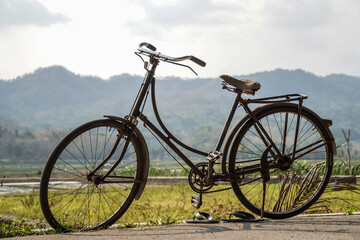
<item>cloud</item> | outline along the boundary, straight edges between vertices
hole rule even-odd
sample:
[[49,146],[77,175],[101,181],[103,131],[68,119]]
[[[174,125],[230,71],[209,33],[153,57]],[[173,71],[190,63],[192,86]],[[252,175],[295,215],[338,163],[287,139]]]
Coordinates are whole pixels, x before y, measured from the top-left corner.
[[151,29],[155,31],[155,34],[158,34],[160,30],[167,31],[183,26],[188,28],[195,27],[206,27],[211,28],[222,27],[225,25],[232,25],[248,19],[248,14],[246,8],[241,4],[234,2],[233,3],[224,1],[201,0],[197,1],[190,0],[174,1],[166,1],[162,4],[160,4],[146,0],[140,0],[136,2],[145,9],[145,16],[143,20],[137,21],[128,21],[126,25],[138,34],[144,31],[146,32],[142,35],[147,35]]
[[270,26],[275,27],[283,28],[289,30],[300,30],[311,29],[317,27],[326,25],[331,24],[333,18],[334,10],[331,1],[325,0],[327,1],[322,0],[316,1],[310,0],[306,0],[286,1],[281,0],[277,1],[272,1],[266,2],[263,9],[263,13],[265,20],[266,24]]
[[71,19],[59,13],[52,13],[47,10],[44,5],[35,0],[0,0],[0,30],[8,27],[17,26],[31,25],[42,26],[49,26],[53,24],[60,23],[65,23]]

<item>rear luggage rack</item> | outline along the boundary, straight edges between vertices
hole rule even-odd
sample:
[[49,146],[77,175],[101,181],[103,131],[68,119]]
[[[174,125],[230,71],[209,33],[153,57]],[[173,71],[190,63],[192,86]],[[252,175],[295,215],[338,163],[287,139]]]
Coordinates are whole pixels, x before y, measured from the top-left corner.
[[244,99],[244,102],[249,104],[250,103],[279,103],[297,101],[301,101],[308,98],[309,97],[303,94],[286,94],[288,95],[283,95],[271,97],[254,99]]

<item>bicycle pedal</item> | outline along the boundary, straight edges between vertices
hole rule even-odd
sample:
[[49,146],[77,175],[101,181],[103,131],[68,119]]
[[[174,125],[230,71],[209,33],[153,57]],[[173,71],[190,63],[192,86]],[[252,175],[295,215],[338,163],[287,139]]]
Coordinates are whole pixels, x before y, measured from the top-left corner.
[[201,207],[202,203],[201,197],[195,194],[194,193],[191,199],[191,202],[192,206],[196,208],[197,209],[199,209]]
[[211,161],[215,161],[220,158],[223,154],[221,152],[215,151],[216,152],[209,153],[209,155],[207,157],[208,160]]

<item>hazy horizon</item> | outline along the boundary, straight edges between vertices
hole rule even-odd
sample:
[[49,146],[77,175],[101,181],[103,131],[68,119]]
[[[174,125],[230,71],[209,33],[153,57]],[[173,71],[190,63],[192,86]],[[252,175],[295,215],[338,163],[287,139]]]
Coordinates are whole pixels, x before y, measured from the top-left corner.
[[[35,69],[32,71],[21,74],[13,78],[7,79],[3,79],[0,75],[0,80],[5,81],[12,81],[18,78],[20,78],[26,75],[30,75],[41,69],[46,69],[54,67],[61,67],[74,74],[79,76],[88,77],[93,77],[98,78],[102,80],[107,81],[114,77],[122,75],[126,75],[143,77],[145,75],[145,71],[141,67],[139,73],[135,73],[133,74],[125,72],[112,75],[106,78],[97,75],[85,74],[77,73],[66,67],[61,65],[48,65],[50,66],[39,67]],[[360,78],[360,76],[352,75],[344,73],[332,73],[325,75],[319,75],[310,71],[308,71],[305,69],[297,68],[293,69],[276,68],[272,69],[271,69],[259,71],[248,73],[241,73],[233,74],[233,76],[239,76],[256,74],[257,73],[270,72],[281,69],[279,70],[293,71],[300,70],[314,75],[318,77],[325,77],[333,75],[344,75],[357,78]],[[198,75],[197,77],[194,73],[193,76],[189,76],[185,77],[173,75],[164,76],[160,76],[156,74],[157,80],[161,80],[169,78],[179,78],[183,80],[190,80],[200,78],[198,79],[205,78],[219,78],[219,76],[207,76],[209,77]],[[189,70],[183,67],[184,71],[191,71]],[[228,73],[224,73],[222,74],[226,74]]]
[[[356,31],[360,18],[358,12],[360,2],[355,0],[338,1],[334,0],[318,1],[299,0],[290,2],[285,0],[266,1],[206,0],[199,1],[183,0],[159,0],[155,1],[141,0],[134,1],[126,0],[89,1],[83,0],[73,1],[31,0],[2,0],[0,4],[0,67],[0,79],[12,79],[44,66],[61,65],[73,72],[83,75],[98,76],[105,79],[122,73],[141,74],[143,64],[133,53],[140,42],[149,42],[156,46],[160,52],[172,56],[194,55],[207,63],[206,68],[195,67],[200,77],[216,77],[224,73],[229,75],[246,74],[277,69],[303,69],[318,76],[326,76],[332,73],[340,73],[353,76],[360,76],[360,49],[357,44],[360,40],[360,32]],[[158,76],[194,77],[191,72],[177,67],[162,64],[157,73]]]

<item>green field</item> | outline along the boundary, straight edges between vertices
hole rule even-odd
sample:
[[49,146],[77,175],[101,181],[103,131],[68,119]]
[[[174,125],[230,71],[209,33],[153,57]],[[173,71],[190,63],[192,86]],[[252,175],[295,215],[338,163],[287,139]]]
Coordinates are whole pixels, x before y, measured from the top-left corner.
[[[191,207],[190,200],[193,193],[190,187],[183,183],[175,186],[147,186],[140,200],[134,201],[130,208],[118,222],[123,224],[148,223],[159,221],[161,219],[184,220],[192,218],[195,208]],[[38,194],[36,192],[27,194],[10,194],[0,195],[0,214],[35,220],[44,220],[40,207]],[[352,189],[341,191],[333,191],[323,194],[322,198],[317,205],[319,210],[326,208],[330,212],[349,213],[359,211],[360,207],[359,201],[360,199],[359,191],[349,191]],[[203,205],[200,210],[207,212],[218,217],[227,217],[229,213],[236,210],[241,211],[247,211],[238,200],[232,190],[215,193],[205,194],[203,198]],[[360,183],[356,186],[360,189]]]
[[36,177],[34,176],[40,177],[45,164],[34,163],[30,164],[22,163],[15,164],[6,162],[0,161],[0,178],[4,178],[23,177]]
[[[15,164],[10,161],[6,159],[0,159],[0,178],[28,177],[40,177],[42,172],[45,165],[45,159],[43,163],[17,163]],[[157,161],[152,161],[149,171],[149,176],[187,176],[188,172],[183,169],[177,164],[173,162],[169,162]],[[352,160],[352,164],[351,168],[349,168],[346,161],[336,160],[334,164],[332,175],[360,175],[360,160]],[[215,165],[214,168],[216,172],[221,172],[220,165]],[[188,166],[186,170],[191,170]]]
[[[125,214],[118,220],[117,224],[122,227],[132,227],[137,226],[141,223],[143,225],[155,225],[168,224],[191,219],[196,209],[191,206],[191,197],[194,193],[187,183],[183,182],[173,186],[147,186],[140,200],[134,201]],[[321,198],[304,214],[323,213],[342,213],[349,214],[360,211],[360,184],[357,185],[329,184],[327,189]],[[39,223],[44,226],[46,224],[40,207],[38,189],[34,189],[33,192],[27,193],[0,194],[0,215],[4,215],[14,217],[18,219],[27,219],[34,223]],[[203,206],[198,210],[209,213],[216,218],[228,217],[231,212],[236,211],[245,211],[249,212],[239,201],[231,189],[230,190],[203,195]],[[31,177],[40,177],[44,164],[28,164],[15,163],[2,159],[0,162],[0,175],[2,178]],[[149,168],[149,176],[187,176],[188,172],[173,163],[157,161],[153,161],[153,165]],[[94,218],[96,223],[97,211],[109,212],[113,208],[105,206],[99,210],[95,198],[90,202],[84,200],[85,195],[80,195],[71,207],[66,208],[72,217],[71,211],[75,212],[86,202],[88,211],[78,218]],[[360,165],[359,160],[352,161],[353,165],[350,169],[345,161],[336,160],[334,166],[333,171],[333,175],[359,175],[360,169]],[[106,195],[112,199],[122,200],[118,193],[124,191],[130,190],[123,186],[120,192],[114,189],[105,189]],[[10,234],[5,236],[13,236],[14,231],[21,227],[15,224],[0,226],[0,237],[2,231]],[[279,190],[272,190],[276,188],[270,184],[268,189],[273,195],[267,195],[266,203],[275,203],[278,195],[279,197]],[[255,190],[254,192],[261,192],[262,184],[252,187],[251,183],[245,186]],[[229,187],[229,185],[220,185],[215,187],[211,190],[216,190]],[[31,231],[27,233],[23,231],[16,235],[34,234],[36,231]],[[215,171],[220,172],[220,165],[215,165]],[[275,206],[267,204],[272,208]],[[54,195],[58,195],[56,190]]]

